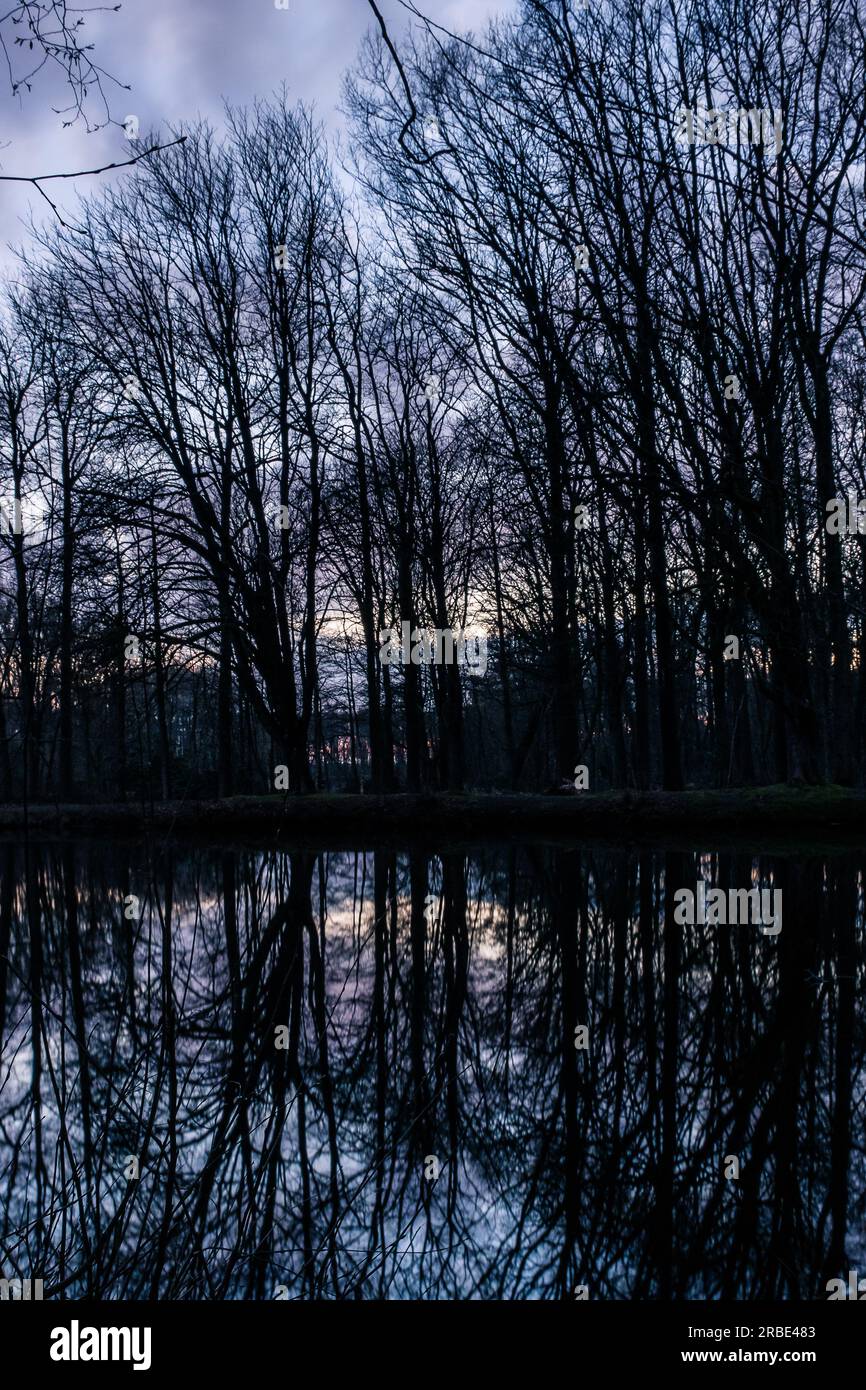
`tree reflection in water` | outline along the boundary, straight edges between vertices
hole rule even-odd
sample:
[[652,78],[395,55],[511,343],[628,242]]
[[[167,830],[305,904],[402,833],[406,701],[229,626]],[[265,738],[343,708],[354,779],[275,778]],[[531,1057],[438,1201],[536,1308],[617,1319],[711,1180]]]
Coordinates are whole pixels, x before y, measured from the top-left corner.
[[[864,1030],[857,1002],[864,971],[862,854],[760,854],[552,847],[343,852],[61,846],[0,847],[0,1173],[2,1177],[2,1273],[45,1278],[45,1298],[572,1298],[582,1284],[591,1298],[823,1298],[826,1280],[862,1263]],[[782,887],[785,925],[777,938],[750,927],[679,926],[673,919],[673,890],[702,878],[721,887]],[[740,1158],[739,1180],[724,1178],[726,1155]],[[589,1048],[574,1045],[580,1024],[589,1027]]]

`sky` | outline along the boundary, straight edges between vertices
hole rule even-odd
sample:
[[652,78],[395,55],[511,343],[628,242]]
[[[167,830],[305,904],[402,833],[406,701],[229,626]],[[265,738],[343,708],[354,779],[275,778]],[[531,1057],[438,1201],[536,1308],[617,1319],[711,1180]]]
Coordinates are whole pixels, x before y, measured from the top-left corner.
[[[136,115],[143,130],[163,128],[202,116],[220,125],[224,98],[236,105],[273,92],[285,82],[291,97],[315,104],[318,115],[334,133],[344,125],[339,114],[342,75],[352,63],[364,32],[376,22],[366,0],[287,0],[287,9],[276,9],[276,0],[125,0],[118,12],[92,9],[80,40],[94,43],[93,61],[132,90],[126,91],[109,80],[103,82],[114,120]],[[38,76],[30,93],[12,96],[7,73],[0,71],[0,174],[31,176],[90,168],[129,156],[124,130],[113,125],[89,135],[83,121],[63,130],[63,118],[52,110],[68,104],[69,93],[48,73]],[[32,185],[0,182],[0,265],[12,262],[11,246],[27,241],[26,221],[31,207],[39,221],[52,214]],[[418,9],[435,22],[453,30],[481,30],[488,18],[512,9],[512,0],[418,0]],[[46,188],[61,210],[75,211],[77,191],[84,193],[98,186],[98,177],[47,184]],[[413,19],[397,0],[379,0],[379,7],[395,40]],[[96,0],[80,0],[85,10]]]

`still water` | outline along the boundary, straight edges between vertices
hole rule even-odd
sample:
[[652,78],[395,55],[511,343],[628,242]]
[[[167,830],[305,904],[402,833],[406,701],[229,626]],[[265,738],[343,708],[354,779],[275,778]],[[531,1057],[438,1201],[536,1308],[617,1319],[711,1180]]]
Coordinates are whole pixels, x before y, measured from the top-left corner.
[[[87,843],[0,844],[0,1275],[44,1278],[45,1298],[300,1299],[519,1299],[826,1298],[827,1279],[865,1266],[864,849],[705,851],[539,844],[339,850]],[[678,921],[674,892],[699,886],[780,893],[779,931],[764,931],[757,922]]]

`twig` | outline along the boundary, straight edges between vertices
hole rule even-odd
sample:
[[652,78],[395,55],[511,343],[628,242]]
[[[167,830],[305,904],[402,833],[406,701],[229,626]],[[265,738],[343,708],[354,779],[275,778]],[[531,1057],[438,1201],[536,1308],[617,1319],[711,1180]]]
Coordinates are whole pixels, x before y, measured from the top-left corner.
[[37,176],[0,175],[0,181],[16,181],[32,184],[51,207],[63,227],[67,226],[54,203],[41,186],[43,181],[62,179],[73,179],[81,177],[98,175],[113,169],[119,169],[133,166],[146,157],[156,152],[172,148],[184,142],[188,138],[184,135],[166,144],[153,146],[128,160],[111,162],[98,168]]

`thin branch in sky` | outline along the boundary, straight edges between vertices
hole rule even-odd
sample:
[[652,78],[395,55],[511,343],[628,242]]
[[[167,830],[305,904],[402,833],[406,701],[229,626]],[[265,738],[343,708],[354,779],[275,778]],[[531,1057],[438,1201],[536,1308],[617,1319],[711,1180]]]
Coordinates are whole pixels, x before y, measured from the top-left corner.
[[406,96],[410,114],[402,126],[398,140],[408,159],[416,164],[425,165],[453,149],[446,141],[442,147],[423,157],[417,155],[406,145],[406,136],[419,115],[405,70],[396,48],[388,32],[383,16],[374,0],[367,0],[377,20],[382,36],[398,72]]
[[[105,6],[70,7],[65,0],[15,0],[10,9],[0,15],[0,49],[13,96],[32,89],[34,81],[47,65],[59,67],[72,97],[70,105],[64,108],[52,108],[59,115],[73,114],[63,124],[68,126],[83,118],[89,131],[100,128],[101,123],[92,124],[85,108],[94,89],[101,100],[107,122],[111,119],[108,101],[103,90],[103,79],[107,79],[126,90],[130,89],[92,60],[93,45],[81,42],[87,15],[102,12],[118,12],[121,5]],[[13,54],[25,56],[25,66],[13,60]]]
[[32,184],[51,207],[62,226],[67,227],[56,205],[42,188],[41,183],[48,180],[69,179],[98,175],[111,170],[130,167],[152,154],[171,148],[184,142],[188,138],[184,135],[166,144],[156,145],[125,161],[116,161],[91,169],[49,174],[41,176],[11,175],[0,175],[0,181],[13,181]]

